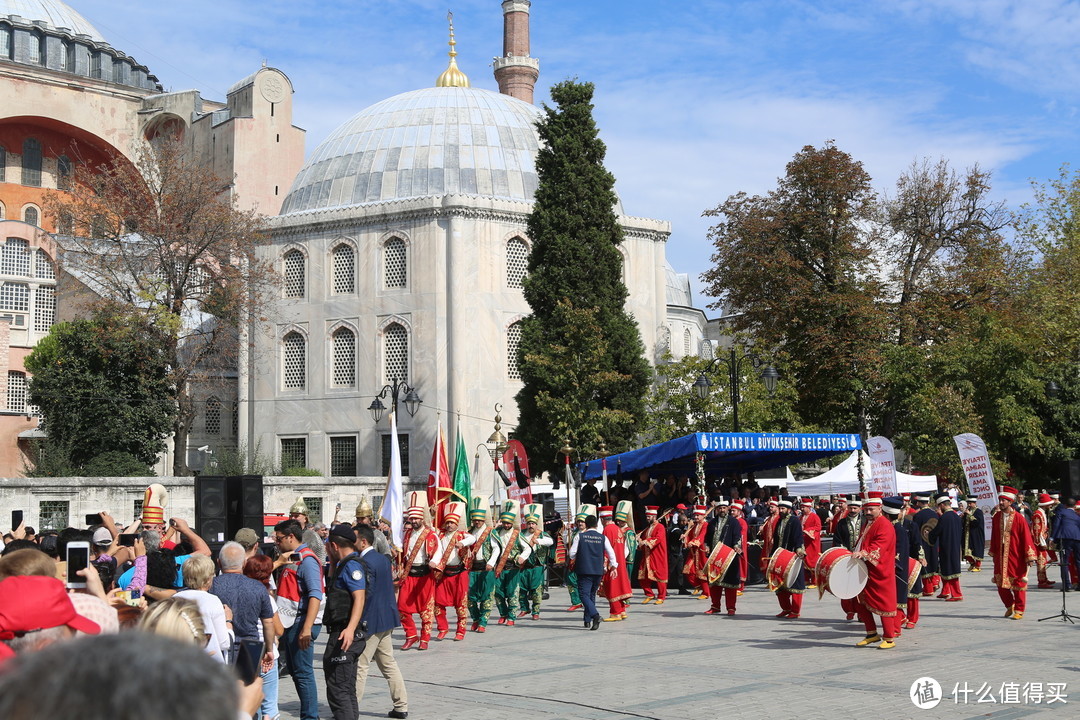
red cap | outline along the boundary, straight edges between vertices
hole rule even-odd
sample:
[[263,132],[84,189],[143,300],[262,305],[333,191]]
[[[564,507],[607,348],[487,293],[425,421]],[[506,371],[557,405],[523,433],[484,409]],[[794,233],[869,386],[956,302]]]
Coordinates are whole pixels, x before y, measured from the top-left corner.
[[869,506],[881,506],[884,495],[884,493],[880,491],[871,491],[866,494],[866,499],[864,503],[864,507]]
[[1015,500],[1018,492],[1016,489],[1009,486],[1002,486],[999,490],[998,497],[1001,498],[1005,498],[1011,500]]
[[692,512],[696,515],[703,515],[707,514],[708,510],[707,506],[701,505],[695,505]]
[[1040,506],[1053,504],[1055,502],[1051,496],[1046,493],[1039,494],[1038,503]]
[[89,634],[100,634],[100,625],[78,614],[67,593],[64,585],[59,579],[41,576],[14,576],[0,581],[0,639],[11,639],[20,633],[64,626]]
[[681,503],[677,505],[675,509],[680,511],[684,511],[688,509],[686,505]]
[[778,505],[779,503],[778,498],[776,497],[770,497],[767,503],[767,504],[774,505]]
[[609,517],[613,515],[614,510],[614,506],[603,506],[599,508],[599,517]]

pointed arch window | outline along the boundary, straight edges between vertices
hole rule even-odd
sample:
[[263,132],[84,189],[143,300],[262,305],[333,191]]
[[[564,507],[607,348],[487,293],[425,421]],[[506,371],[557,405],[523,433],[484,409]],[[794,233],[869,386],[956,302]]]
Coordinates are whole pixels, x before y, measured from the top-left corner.
[[507,286],[511,288],[522,288],[527,271],[528,255],[528,245],[520,238],[512,238],[506,244],[506,270]]
[[355,252],[351,245],[344,242],[335,247],[332,253],[333,293],[338,294],[350,294],[355,292]]
[[294,331],[285,335],[282,342],[282,387],[287,390],[306,388],[306,339],[298,332]]
[[305,294],[305,269],[306,261],[302,252],[294,249],[285,253],[283,258],[285,281],[284,285],[285,297],[290,298],[303,298]]
[[[6,182],[6,174],[7,152],[5,146],[0,146],[0,182]],[[2,42],[3,34],[3,26],[0,26],[0,42]],[[3,57],[2,52],[0,52],[0,57]],[[2,51],[2,47],[0,47],[0,51]]]
[[404,240],[400,238],[391,238],[384,244],[384,269],[385,289],[407,288],[407,248]]
[[510,380],[517,381],[521,380],[521,375],[519,361],[519,352],[522,334],[522,326],[520,320],[510,325],[507,331],[507,373]]
[[354,387],[356,383],[356,337],[352,330],[342,327],[335,331],[332,336],[333,362],[333,385],[337,387]]
[[683,334],[683,353],[684,357],[691,356],[692,340],[692,335],[690,329],[686,327]]
[[384,352],[384,381],[389,382],[408,379],[409,360],[409,339],[407,330],[400,323],[392,323],[383,330]]
[[35,227],[39,226],[40,217],[37,208],[33,206],[29,206],[24,209],[24,222]]

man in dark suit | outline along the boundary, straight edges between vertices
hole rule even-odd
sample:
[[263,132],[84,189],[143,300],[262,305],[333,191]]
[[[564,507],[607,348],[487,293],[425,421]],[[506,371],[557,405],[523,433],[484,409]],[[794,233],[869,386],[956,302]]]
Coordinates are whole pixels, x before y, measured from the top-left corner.
[[[1068,498],[1065,502],[1065,507],[1056,512],[1051,538],[1056,542],[1059,552],[1059,561],[1061,570],[1063,587],[1067,592],[1070,588],[1069,565],[1080,556],[1080,515],[1076,511],[1076,499]],[[1080,590],[1080,584],[1073,589]]]
[[392,569],[389,559],[380,553],[373,552],[374,532],[370,526],[359,526],[356,530],[356,544],[364,571],[365,587],[365,599],[361,622],[368,635],[364,651],[358,658],[356,686],[357,705],[362,702],[370,663],[373,658],[387,680],[394,707],[387,715],[392,718],[408,718],[408,702],[404,681],[393,654],[392,630],[400,624],[398,608],[394,590]]

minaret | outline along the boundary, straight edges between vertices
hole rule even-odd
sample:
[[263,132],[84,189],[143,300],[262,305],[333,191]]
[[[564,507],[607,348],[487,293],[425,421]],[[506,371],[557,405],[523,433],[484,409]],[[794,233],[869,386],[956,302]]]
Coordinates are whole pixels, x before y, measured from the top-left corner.
[[494,59],[494,74],[499,86],[500,92],[530,103],[534,102],[534,87],[539,75],[539,61],[529,56],[530,50],[530,31],[529,26],[530,0],[505,0],[502,4],[504,15],[504,55]]

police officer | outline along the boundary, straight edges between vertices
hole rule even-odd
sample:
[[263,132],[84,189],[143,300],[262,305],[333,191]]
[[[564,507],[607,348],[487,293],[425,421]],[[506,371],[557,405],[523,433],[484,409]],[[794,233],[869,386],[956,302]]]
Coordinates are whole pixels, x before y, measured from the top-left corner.
[[339,524],[330,530],[326,545],[333,569],[327,588],[327,596],[324,623],[328,629],[327,644],[323,660],[328,702],[335,720],[356,720],[359,714],[356,692],[357,657],[365,650],[365,636],[360,622],[364,607],[366,583],[363,568],[355,544],[356,537],[353,528],[347,524]]

